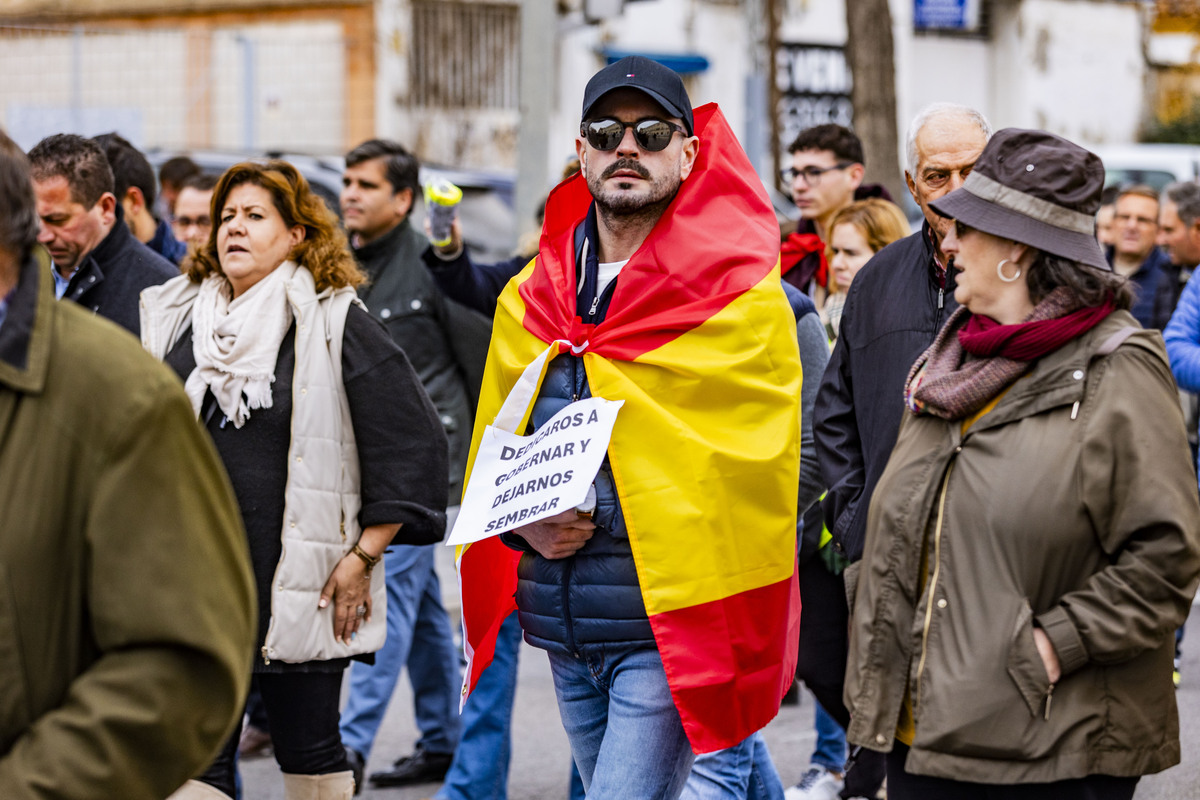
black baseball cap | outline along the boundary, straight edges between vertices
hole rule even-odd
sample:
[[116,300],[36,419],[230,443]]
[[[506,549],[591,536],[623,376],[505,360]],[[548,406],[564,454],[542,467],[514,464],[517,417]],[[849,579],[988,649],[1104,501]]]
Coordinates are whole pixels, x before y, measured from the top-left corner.
[[591,78],[585,89],[581,119],[587,120],[592,109],[607,93],[620,88],[633,88],[645,93],[674,117],[681,119],[688,135],[694,134],[692,105],[679,75],[668,67],[643,56],[626,56],[602,69]]

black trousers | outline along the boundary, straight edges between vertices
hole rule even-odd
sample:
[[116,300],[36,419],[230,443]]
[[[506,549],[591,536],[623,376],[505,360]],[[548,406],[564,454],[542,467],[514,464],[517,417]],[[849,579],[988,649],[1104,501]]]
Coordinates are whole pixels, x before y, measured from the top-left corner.
[[[829,714],[845,729],[849,724],[849,713],[843,702],[844,679],[848,656],[848,609],[842,576],[831,574],[820,557],[812,557],[799,568],[799,581],[802,607],[797,675],[806,685]],[[884,754],[860,748],[852,768],[846,773],[843,797],[873,797],[883,782],[885,771]]]
[[[339,702],[343,671],[302,673],[257,673],[255,677],[269,721],[275,758],[284,773],[306,775],[330,774],[350,769],[341,739],[339,727]],[[240,721],[212,764],[198,779],[233,797],[236,792],[236,757],[242,724]]]
[[1139,778],[1092,775],[1084,778],[1037,784],[991,785],[914,775],[906,772],[904,766],[910,748],[897,741],[892,752],[887,755],[888,800],[1132,800]]

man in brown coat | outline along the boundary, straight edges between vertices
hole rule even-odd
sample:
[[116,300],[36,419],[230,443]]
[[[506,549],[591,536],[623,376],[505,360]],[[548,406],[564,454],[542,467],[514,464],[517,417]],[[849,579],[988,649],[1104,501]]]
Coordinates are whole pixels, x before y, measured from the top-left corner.
[[38,219],[27,161],[15,144],[0,131],[0,532],[0,797],[10,800],[107,798],[161,800],[206,765],[239,716],[249,678],[255,604],[241,519],[229,483],[176,378],[119,328],[72,303],[56,303],[48,255],[37,243]]

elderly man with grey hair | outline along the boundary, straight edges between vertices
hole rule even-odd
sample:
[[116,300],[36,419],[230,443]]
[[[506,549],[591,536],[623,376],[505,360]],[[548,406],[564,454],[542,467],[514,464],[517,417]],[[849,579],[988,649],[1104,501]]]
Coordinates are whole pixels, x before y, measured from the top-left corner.
[[[902,390],[909,367],[932,342],[943,323],[955,309],[953,269],[940,247],[953,222],[931,210],[929,203],[964,184],[992,132],[987,120],[975,109],[948,103],[937,103],[920,110],[908,130],[906,183],[925,220],[920,231],[881,250],[855,277],[844,308],[841,332],[819,390],[814,411],[814,431],[821,470],[829,491],[821,507],[836,550],[852,563],[843,578],[851,586],[862,553],[868,506],[872,492],[895,443],[902,414]],[[842,595],[831,593],[830,607],[822,610],[819,626],[802,626],[799,673],[823,705],[844,727],[850,718],[842,702],[843,675],[847,654],[847,606]]]

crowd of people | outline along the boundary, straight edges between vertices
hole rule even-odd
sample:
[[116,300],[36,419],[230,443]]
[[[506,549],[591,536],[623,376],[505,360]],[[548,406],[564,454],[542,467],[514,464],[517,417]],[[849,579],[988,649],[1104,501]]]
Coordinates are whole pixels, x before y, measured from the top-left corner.
[[[765,189],[717,105],[694,106],[677,73],[636,55],[599,70],[585,88],[574,160],[543,205],[540,239],[505,263],[475,264],[458,222],[436,247],[412,220],[421,196],[417,157],[397,142],[370,139],[348,152],[337,214],[285,160],[248,161],[211,176],[183,156],[155,170],[122,136],[50,135],[25,154],[0,132],[0,528],[0,623],[7,631],[0,796],[197,800],[241,797],[238,760],[273,753],[289,800],[347,800],[364,788],[441,783],[434,800],[504,800],[520,640],[546,652],[571,756],[570,798],[732,800],[1051,798],[1129,800],[1141,777],[1179,763],[1179,645],[1200,574],[1200,510],[1195,437],[1200,357],[1200,185],[1105,187],[1104,165],[1088,150],[1043,130],[994,129],[978,110],[942,102],[921,110],[907,130],[904,179],[922,218],[917,232],[882,186],[866,184],[863,145],[850,129],[829,123],[799,133],[784,174],[801,219],[782,234]],[[562,493],[519,524],[459,546],[462,643],[444,606],[433,557],[499,435],[546,435],[593,401],[621,401],[612,430],[580,443],[604,452],[584,500]],[[761,733],[797,680],[816,698],[814,753],[769,753]],[[394,689],[407,668],[419,741],[386,770],[363,774]],[[775,760],[810,760],[797,785],[784,787]]]

